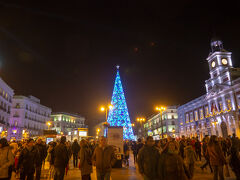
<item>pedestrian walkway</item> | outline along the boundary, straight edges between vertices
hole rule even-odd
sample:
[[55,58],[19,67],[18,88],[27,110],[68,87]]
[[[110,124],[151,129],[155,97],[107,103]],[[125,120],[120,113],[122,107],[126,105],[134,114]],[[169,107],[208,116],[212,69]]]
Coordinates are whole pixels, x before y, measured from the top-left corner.
[[[112,171],[111,176],[111,180],[143,180],[143,179],[139,173],[133,161],[133,156],[131,152],[130,154],[130,158],[129,167],[117,168],[113,168]],[[203,172],[200,167],[204,162],[204,158],[202,158],[202,162],[198,161],[195,164],[194,175],[193,180],[212,180],[213,178],[213,174],[209,172],[211,171],[210,170],[208,166]],[[70,168],[67,175],[66,175],[64,179],[67,180],[80,180],[81,178],[81,173],[79,169],[77,168],[73,168],[73,163],[71,158],[70,163],[70,165],[69,163]],[[41,179],[50,180],[48,176],[49,164],[47,161],[42,171]],[[234,175],[230,168],[229,167],[231,177],[225,178],[225,180],[236,180],[235,176]],[[96,170],[94,166],[93,168],[93,172],[91,175],[92,180],[97,180],[96,175]],[[16,180],[14,172],[11,180]]]

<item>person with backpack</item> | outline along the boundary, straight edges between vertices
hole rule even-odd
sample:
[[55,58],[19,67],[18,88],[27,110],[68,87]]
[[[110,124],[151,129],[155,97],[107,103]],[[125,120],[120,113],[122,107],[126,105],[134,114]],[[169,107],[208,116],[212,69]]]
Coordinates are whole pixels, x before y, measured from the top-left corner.
[[8,144],[7,139],[3,138],[1,139],[0,140],[0,180],[10,180],[12,172],[10,168],[14,163],[14,157],[10,148]]
[[88,145],[86,141],[86,139],[85,141],[84,139],[80,141],[80,159],[79,168],[81,172],[82,180],[91,180],[91,175],[89,175],[93,172],[92,167],[92,161],[91,159],[92,155],[91,150]]

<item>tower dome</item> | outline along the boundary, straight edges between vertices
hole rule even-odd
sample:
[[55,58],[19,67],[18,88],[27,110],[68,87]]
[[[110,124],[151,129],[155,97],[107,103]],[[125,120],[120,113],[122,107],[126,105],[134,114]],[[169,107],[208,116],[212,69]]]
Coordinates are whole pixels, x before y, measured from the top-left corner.
[[211,40],[211,44],[210,42],[212,53],[218,51],[225,51],[223,48],[223,43],[221,39],[217,37],[213,37]]

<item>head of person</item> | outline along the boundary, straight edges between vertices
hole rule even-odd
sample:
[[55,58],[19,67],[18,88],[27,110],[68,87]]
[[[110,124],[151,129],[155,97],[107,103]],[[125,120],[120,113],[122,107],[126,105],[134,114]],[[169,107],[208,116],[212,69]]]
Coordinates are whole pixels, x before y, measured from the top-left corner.
[[154,146],[155,142],[156,141],[154,141],[152,136],[148,136],[146,139],[146,145],[149,146]]
[[219,141],[218,140],[216,135],[212,135],[210,138],[209,143],[209,145],[215,144]]
[[108,146],[107,145],[107,138],[103,136],[101,136],[99,141],[99,145],[102,147]]
[[82,139],[80,142],[80,147],[84,147],[86,144],[86,140]]
[[74,139],[74,143],[77,143],[78,142],[77,139]]
[[141,139],[139,137],[138,142],[139,143],[141,143]]
[[42,144],[42,139],[40,137],[36,140],[36,144]]
[[35,142],[33,142],[35,141],[31,138],[27,140],[27,146],[31,148],[32,147],[33,147]]
[[60,143],[65,144],[66,142],[66,137],[64,136],[62,136],[60,140]]
[[6,138],[1,138],[0,141],[0,148],[5,148],[3,147],[9,146],[9,145]]
[[171,153],[175,153],[176,149],[176,147],[174,143],[175,142],[169,142],[168,145],[168,152]]

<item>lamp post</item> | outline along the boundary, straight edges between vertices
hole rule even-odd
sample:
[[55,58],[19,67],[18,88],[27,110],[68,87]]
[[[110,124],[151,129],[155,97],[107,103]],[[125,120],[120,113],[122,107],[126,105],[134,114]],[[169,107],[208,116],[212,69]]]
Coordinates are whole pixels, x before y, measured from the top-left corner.
[[161,106],[159,107],[154,108],[158,111],[159,111],[159,116],[161,123],[161,132],[162,130],[161,134],[162,140],[163,138],[163,123],[162,114],[166,109],[166,107]]
[[106,126],[104,131],[104,135],[107,136],[107,132],[108,122],[107,123],[108,115],[108,108],[110,111],[113,107],[113,105],[109,104],[111,105],[106,106],[102,106],[100,109],[103,113],[105,110],[106,116],[106,121],[104,123],[105,127]]
[[99,109],[103,112],[105,111],[106,115],[106,121],[107,123],[108,113],[108,108],[109,110],[113,108],[113,106],[111,105],[107,106],[103,106]]
[[143,130],[142,127],[142,123],[145,122],[145,118],[137,118],[137,122],[139,122],[141,127],[141,136],[143,136],[143,132],[142,134]]
[[51,123],[49,120],[46,124],[47,124],[48,128],[49,131],[51,124]]

